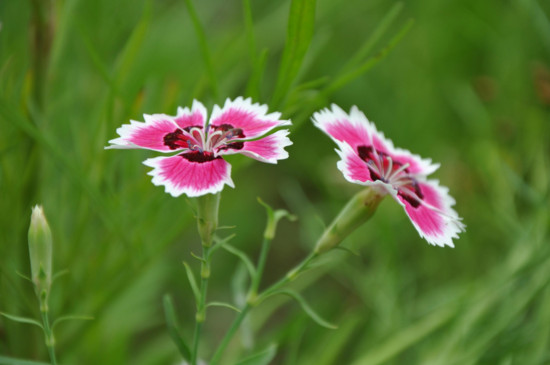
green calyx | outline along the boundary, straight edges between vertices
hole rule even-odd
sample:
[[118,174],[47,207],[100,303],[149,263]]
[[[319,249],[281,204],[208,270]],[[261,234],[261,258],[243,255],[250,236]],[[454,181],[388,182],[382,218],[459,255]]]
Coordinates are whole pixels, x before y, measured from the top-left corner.
[[212,245],[214,234],[218,226],[218,214],[220,198],[220,193],[215,194],[207,194],[197,198],[197,220],[198,228],[202,243],[203,246],[208,247]]
[[375,189],[368,187],[355,195],[347,204],[326,230],[316,244],[314,252],[317,254],[321,254],[330,250],[338,245],[350,234],[361,225],[367,221],[374,213],[384,195]]

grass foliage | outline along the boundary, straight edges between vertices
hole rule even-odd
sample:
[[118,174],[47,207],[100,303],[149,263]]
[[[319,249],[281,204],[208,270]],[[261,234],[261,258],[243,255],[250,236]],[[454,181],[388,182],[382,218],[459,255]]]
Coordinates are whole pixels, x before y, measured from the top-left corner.
[[[271,283],[308,253],[318,235],[359,187],[345,182],[337,169],[333,143],[308,122],[312,112],[333,102],[347,109],[356,104],[397,145],[442,163],[435,177],[450,188],[467,228],[452,250],[430,247],[420,238],[397,204],[387,198],[371,221],[349,237],[345,244],[360,255],[334,252],[293,285],[319,314],[339,327],[334,331],[315,325],[291,299],[281,295],[255,309],[224,358],[227,363],[304,365],[343,364],[548,364],[550,358],[550,5],[543,0],[423,1],[396,3],[391,1],[143,0],[9,0],[0,2],[0,311],[40,318],[32,287],[16,273],[29,274],[27,232],[32,204],[43,203],[54,237],[54,268],[70,271],[55,281],[50,304],[53,318],[65,315],[90,315],[94,320],[62,322],[56,329],[58,356],[61,364],[177,364],[178,352],[165,325],[162,296],[171,295],[184,336],[192,338],[194,304],[182,261],[188,261],[196,272],[199,265],[189,254],[201,249],[192,211],[185,198],[174,199],[152,184],[141,161],[156,154],[149,151],[104,151],[118,126],[145,113],[175,113],[176,107],[190,105],[194,97],[209,106],[240,95],[250,96],[293,119],[290,159],[273,166],[231,156],[236,188],[223,190],[219,224],[238,227],[231,245],[256,257],[266,219],[256,197],[299,216],[298,222],[281,222],[267,263],[265,279]],[[48,358],[39,329],[0,317],[0,364],[35,364]],[[242,304],[246,272],[235,255],[221,250],[215,258],[208,299]],[[209,307],[201,352],[210,355],[235,314],[230,308]],[[38,361],[16,362],[13,358]]]

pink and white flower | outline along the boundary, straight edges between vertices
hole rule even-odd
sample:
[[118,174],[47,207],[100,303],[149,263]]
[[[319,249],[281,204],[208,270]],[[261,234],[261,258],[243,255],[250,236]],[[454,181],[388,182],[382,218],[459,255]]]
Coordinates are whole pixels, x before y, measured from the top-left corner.
[[288,137],[289,131],[285,129],[279,130],[271,134],[265,135],[276,128],[291,125],[289,120],[280,120],[280,113],[267,113],[269,107],[257,103],[253,104],[250,98],[246,99],[239,97],[234,100],[227,99],[222,109],[215,104],[210,120],[207,116],[207,112],[203,104],[195,100],[191,108],[178,108],[176,117],[163,114],[144,115],[145,122],[131,121],[116,130],[120,137],[109,141],[111,145],[105,148],[127,149],[132,148],[142,148],[162,152],[178,152],[170,157],[156,157],[145,160],[144,164],[153,168],[148,174],[153,176],[152,183],[165,186],[165,191],[175,197],[184,194],[193,197],[221,191],[225,185],[235,187],[231,177],[231,166],[221,156],[239,153],[263,162],[276,164],[278,160],[289,158],[284,148],[292,144]]
[[433,245],[454,247],[452,240],[458,238],[458,233],[464,231],[465,226],[452,206],[456,203],[448,193],[448,189],[439,185],[438,180],[428,180],[427,176],[438,169],[439,164],[433,164],[430,159],[424,159],[405,150],[394,147],[392,142],[384,137],[357,107],[352,107],[349,115],[333,103],[332,110],[326,109],[314,114],[312,119],[315,125],[333,139],[339,147],[336,151],[342,159],[336,164],[348,181],[376,189],[382,194],[390,194],[403,208],[420,235]]

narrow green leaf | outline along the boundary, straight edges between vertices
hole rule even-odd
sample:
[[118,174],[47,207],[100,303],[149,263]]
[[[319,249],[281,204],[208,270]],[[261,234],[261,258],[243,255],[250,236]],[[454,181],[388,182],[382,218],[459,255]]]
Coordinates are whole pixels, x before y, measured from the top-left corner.
[[325,320],[321,317],[314,311],[300,294],[294,291],[289,289],[280,290],[273,292],[270,296],[279,294],[283,294],[291,297],[297,301],[308,316],[318,324],[323,327],[330,329],[337,329],[338,327]]
[[40,362],[28,360],[13,358],[0,355],[0,365],[51,365],[48,363]]
[[268,53],[268,49],[263,49],[259,57],[255,61],[253,65],[253,70],[248,82],[245,93],[246,95],[251,97],[254,100],[261,100],[260,87],[262,78],[266,65]]
[[230,304],[223,302],[209,302],[211,303],[207,303],[206,307],[216,306],[219,307],[223,307],[231,309],[239,313],[242,311],[240,309]]
[[185,0],[185,3],[194,26],[202,56],[205,64],[207,73],[209,77],[211,85],[214,98],[218,99],[219,95],[218,84],[214,69],[212,60],[206,39],[204,29],[201,23],[194,6],[192,0]]
[[401,29],[379,53],[369,58],[362,64],[356,68],[344,74],[338,78],[323,90],[323,95],[328,96],[348,83],[367,72],[385,58],[409,31],[414,23],[414,19],[410,19]]
[[23,274],[18,271],[15,271],[16,274],[20,277],[31,282],[32,284],[32,279],[27,276]]
[[328,76],[324,76],[317,79],[306,82],[303,83],[295,87],[293,91],[294,93],[298,93],[304,91],[304,90],[313,89],[317,88],[327,83],[330,79]]
[[95,318],[90,316],[76,315],[66,315],[68,316],[63,316],[56,319],[53,323],[51,327],[52,327],[52,331],[54,329],[56,325],[64,321],[73,320],[92,320]]
[[191,253],[190,252],[191,256],[201,262],[206,262],[206,260],[202,257],[197,255],[192,252]]
[[268,365],[272,361],[276,354],[277,349],[277,345],[273,344],[266,349],[259,352],[239,361],[236,365]]
[[249,55],[251,62],[252,66],[255,67],[257,62],[256,44],[253,25],[252,12],[250,0],[243,0],[243,12],[245,24],[245,30],[248,47]]
[[287,37],[281,61],[277,82],[271,103],[273,107],[278,107],[288,92],[299,71],[311,41],[314,32],[315,12],[316,0],[292,0],[291,2],[287,32]]
[[183,262],[190,285],[194,296],[197,303],[197,305],[200,297],[200,292],[194,275],[189,265],[185,262]]
[[43,329],[43,325],[39,322],[33,319],[28,318],[9,314],[0,311],[0,315],[17,322],[22,323],[32,324],[37,326]]
[[359,257],[361,255],[358,252],[354,251],[349,248],[341,246],[336,246],[335,249],[343,251],[352,255],[355,256]]
[[224,243],[222,246],[225,250],[231,253],[239,258],[243,262],[247,269],[247,270],[252,278],[256,275],[256,271],[255,267],[252,262],[244,252],[230,245],[231,244]]
[[132,32],[121,52],[118,56],[116,68],[113,74],[115,75],[114,86],[119,87],[121,83],[125,80],[132,65],[134,63],[138,53],[141,49],[149,28],[151,16],[151,1],[147,0],[145,4],[142,16],[139,22]]
[[67,268],[56,273],[52,276],[52,283],[53,283],[58,279],[63,276],[69,273],[69,271]]
[[80,41],[85,47],[91,60],[97,71],[101,77],[109,87],[114,94],[116,94],[116,86],[112,77],[105,63],[101,58],[98,51],[97,52],[96,46],[85,33],[80,24],[77,29]]
[[163,304],[165,316],[165,319],[169,334],[171,338],[177,347],[180,353],[185,360],[189,362],[191,357],[191,352],[189,347],[185,342],[181,333],[178,322],[172,299],[169,294],[165,294],[163,298]]

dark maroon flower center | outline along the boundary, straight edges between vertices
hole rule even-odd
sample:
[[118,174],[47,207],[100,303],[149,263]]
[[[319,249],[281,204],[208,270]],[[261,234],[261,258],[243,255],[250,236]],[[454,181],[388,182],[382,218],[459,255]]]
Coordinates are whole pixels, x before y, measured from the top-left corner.
[[178,129],[174,131],[174,132],[166,134],[163,139],[164,145],[168,146],[171,150],[173,150],[187,147],[186,136],[184,136],[182,130]]
[[193,151],[191,152],[185,153],[178,155],[186,159],[191,162],[199,163],[203,163],[213,161],[213,160],[221,158],[220,156],[216,157],[213,153],[206,151],[201,152],[197,151]]
[[398,190],[398,195],[411,204],[412,207],[417,208],[420,204],[424,197],[417,181],[409,171],[408,166],[398,161],[393,160],[389,155],[370,146],[366,146],[362,145],[357,147],[357,152],[360,158],[367,163],[372,181],[380,180],[391,185]]
[[[244,148],[244,142],[239,140],[232,142],[230,140],[246,138],[241,128],[235,128],[229,124],[223,124],[218,126],[210,125],[206,127],[206,132],[202,126],[191,126],[181,129],[177,129],[173,132],[166,134],[163,138],[164,145],[168,146],[171,150],[175,150],[185,148],[192,151],[192,155],[189,159],[190,161],[199,162],[210,161],[216,157],[216,153],[223,150],[232,149],[238,150]],[[195,155],[202,154],[205,155],[200,158]]]

